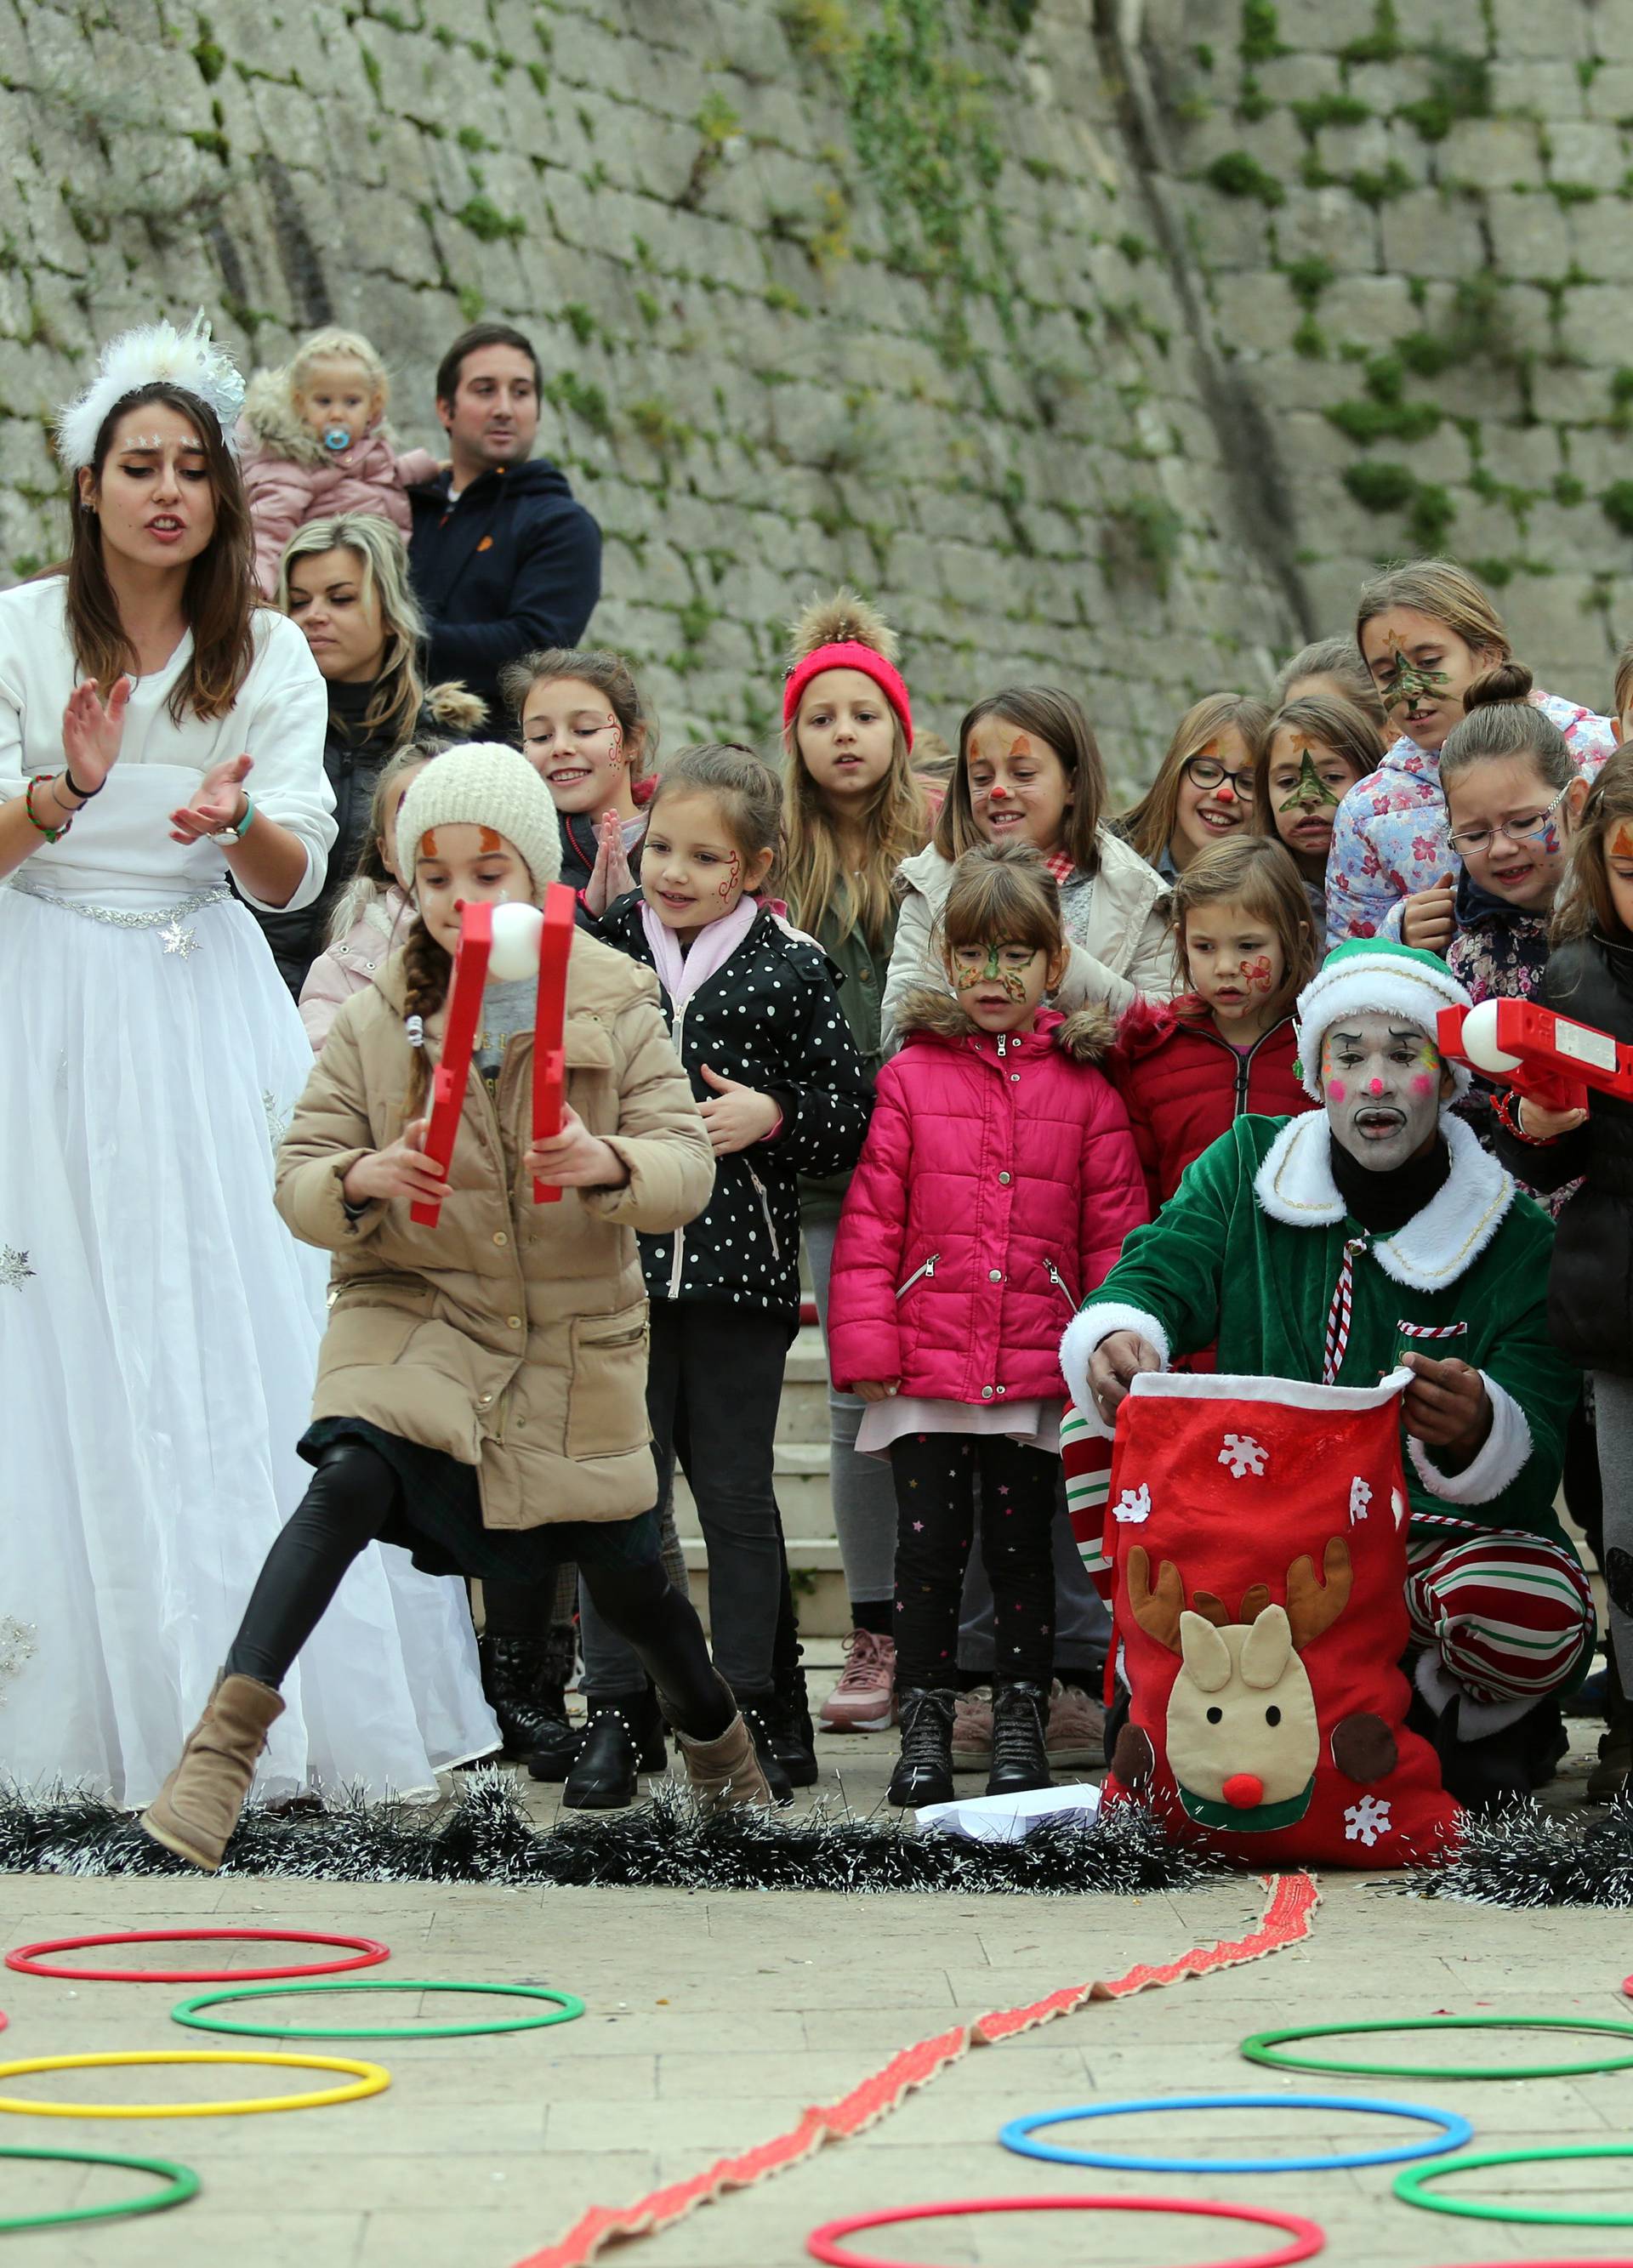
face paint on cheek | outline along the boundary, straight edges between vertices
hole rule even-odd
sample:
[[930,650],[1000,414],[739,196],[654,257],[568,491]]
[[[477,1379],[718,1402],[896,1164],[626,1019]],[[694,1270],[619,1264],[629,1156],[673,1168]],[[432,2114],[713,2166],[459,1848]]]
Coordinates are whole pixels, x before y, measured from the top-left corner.
[[1243,970],[1244,982],[1250,990],[1267,993],[1273,989],[1273,967],[1271,958],[1266,954],[1245,964]]
[[1347,1100],[1347,1089],[1343,1081],[1332,1078],[1326,1081],[1326,1094],[1333,1102],[1341,1104]]
[[608,759],[609,769],[614,770],[621,770],[625,762],[622,732],[615,714],[608,714],[607,725],[612,730],[614,736]]
[[1410,1088],[1413,1094],[1421,1100],[1428,1098],[1435,1093],[1437,1082],[1429,1074],[1420,1072],[1413,1075],[1410,1081]]
[[734,851],[730,856],[726,874],[718,887],[718,894],[724,903],[728,902],[738,886],[742,870],[740,858]]

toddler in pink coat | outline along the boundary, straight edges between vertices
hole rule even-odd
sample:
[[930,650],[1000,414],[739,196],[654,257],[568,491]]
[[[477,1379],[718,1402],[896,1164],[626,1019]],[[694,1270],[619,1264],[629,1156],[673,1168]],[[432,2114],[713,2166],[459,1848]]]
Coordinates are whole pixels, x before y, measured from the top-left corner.
[[237,431],[238,448],[251,512],[257,582],[267,598],[275,598],[282,553],[297,530],[311,519],[346,512],[369,512],[392,520],[406,541],[411,526],[406,488],[436,477],[439,463],[425,449],[399,454],[384,417],[389,399],[389,377],[376,349],[360,334],[330,328],[311,334],[284,366],[257,372],[249,384]]
[[905,1047],[880,1071],[871,1129],[845,1202],[830,1280],[829,1342],[834,1386],[867,1402],[857,1447],[889,1455],[898,1506],[894,1630],[903,1749],[889,1793],[894,1804],[949,1801],[959,1595],[972,1543],[974,1480],[980,1476],[982,1557],[994,1594],[996,1666],[991,1794],[1049,1786],[1045,1737],[1055,1615],[1051,1528],[1056,1515],[1060,1410],[1065,1398],[1057,1351],[1065,1326],[1117,1260],[1125,1234],[1149,1217],[1144,1182],[1123,1103],[1097,1065],[1114,1035],[1110,1012],[1094,1006],[1066,1018],[1041,1005],[1060,980],[1068,950],[1056,882],[1035,852],[1016,843],[972,849],[958,862],[944,907],[941,949],[955,996],[925,990],[905,1004]]

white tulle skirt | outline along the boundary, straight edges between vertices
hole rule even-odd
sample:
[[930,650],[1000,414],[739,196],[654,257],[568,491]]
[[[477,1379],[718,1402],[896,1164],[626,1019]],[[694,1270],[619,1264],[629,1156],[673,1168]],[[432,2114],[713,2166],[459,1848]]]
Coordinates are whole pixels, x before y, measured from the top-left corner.
[[[129,913],[101,919],[12,887],[0,899],[0,1771],[26,1785],[81,1784],[129,1807],[152,1798],[207,1697],[270,1543],[312,1476],[294,1449],[308,1418],[328,1271],[326,1256],[295,1243],[273,1210],[273,1154],[312,1067],[309,1042],[249,913],[218,893],[161,924]],[[375,1545],[357,1562],[291,1675],[256,1786],[263,1795],[358,1786],[374,1794],[429,1792],[436,1770],[496,1747],[462,1584],[418,1573],[403,1552]]]

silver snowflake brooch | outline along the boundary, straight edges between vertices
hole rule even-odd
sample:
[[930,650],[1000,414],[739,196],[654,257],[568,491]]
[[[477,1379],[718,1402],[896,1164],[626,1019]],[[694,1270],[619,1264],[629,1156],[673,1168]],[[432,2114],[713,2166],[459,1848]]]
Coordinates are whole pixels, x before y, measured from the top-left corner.
[[27,1250],[18,1250],[7,1245],[0,1247],[0,1287],[21,1290],[25,1279],[33,1278],[37,1273],[28,1263],[29,1256]]
[[197,949],[195,931],[182,929],[179,916],[173,916],[169,923],[159,931],[166,954],[174,954],[184,961],[192,951]]

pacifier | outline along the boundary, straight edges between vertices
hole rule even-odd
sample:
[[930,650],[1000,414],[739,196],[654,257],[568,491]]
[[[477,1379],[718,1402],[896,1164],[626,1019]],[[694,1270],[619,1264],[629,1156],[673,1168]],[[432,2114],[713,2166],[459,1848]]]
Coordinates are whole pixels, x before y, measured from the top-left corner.
[[337,424],[324,428],[321,436],[323,446],[331,452],[337,453],[344,452],[351,446],[352,437],[350,428],[344,425]]

